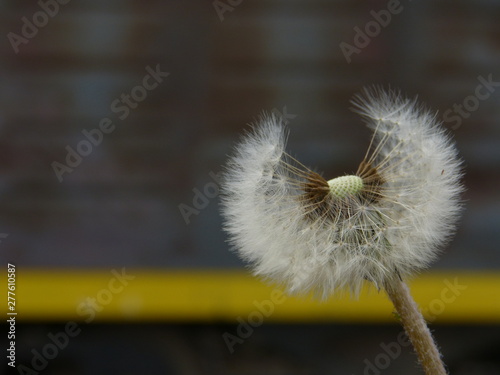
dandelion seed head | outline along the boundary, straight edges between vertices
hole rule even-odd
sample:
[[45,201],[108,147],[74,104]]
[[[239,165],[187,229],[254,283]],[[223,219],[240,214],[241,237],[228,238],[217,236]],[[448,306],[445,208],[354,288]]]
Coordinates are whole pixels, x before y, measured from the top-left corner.
[[405,99],[396,93],[379,89],[367,89],[353,100],[356,111],[362,115],[373,134],[368,150],[355,173],[327,180],[302,164],[285,151],[287,130],[280,116],[264,114],[253,128],[240,142],[228,162],[223,184],[222,209],[225,230],[233,247],[243,259],[249,262],[255,274],[283,285],[291,293],[305,293],[313,290],[316,295],[325,298],[337,290],[348,289],[356,296],[366,279],[379,286],[392,277],[408,277],[425,268],[437,257],[440,248],[452,234],[461,209],[459,199],[462,188],[460,183],[461,171],[456,149],[431,113],[420,108],[415,101]]

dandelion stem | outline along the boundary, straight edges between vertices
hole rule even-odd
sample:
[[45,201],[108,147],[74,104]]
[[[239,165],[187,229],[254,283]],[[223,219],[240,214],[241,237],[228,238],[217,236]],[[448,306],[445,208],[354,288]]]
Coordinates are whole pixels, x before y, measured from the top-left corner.
[[446,375],[447,373],[444,367],[439,351],[427,325],[417,305],[411,296],[408,286],[398,278],[394,278],[385,284],[385,288],[388,295],[401,319],[401,322],[415,350],[426,375]]

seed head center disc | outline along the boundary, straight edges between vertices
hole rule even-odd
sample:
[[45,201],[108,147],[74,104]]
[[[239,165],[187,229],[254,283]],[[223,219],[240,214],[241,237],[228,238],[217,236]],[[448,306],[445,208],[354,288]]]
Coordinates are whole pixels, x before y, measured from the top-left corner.
[[344,198],[349,195],[355,195],[359,193],[364,187],[362,178],[358,176],[352,175],[348,175],[335,178],[328,181],[328,184],[330,188],[330,193],[334,196],[338,198]]

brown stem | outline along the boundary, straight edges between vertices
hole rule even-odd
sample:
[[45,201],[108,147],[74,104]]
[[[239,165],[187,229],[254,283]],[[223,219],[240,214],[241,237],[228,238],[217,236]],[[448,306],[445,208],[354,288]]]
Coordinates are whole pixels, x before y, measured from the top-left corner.
[[414,347],[420,362],[424,370],[426,375],[445,375],[447,374],[439,352],[425,321],[417,305],[411,296],[408,286],[398,278],[393,278],[385,284],[385,288],[388,295],[401,319],[401,322],[410,340]]

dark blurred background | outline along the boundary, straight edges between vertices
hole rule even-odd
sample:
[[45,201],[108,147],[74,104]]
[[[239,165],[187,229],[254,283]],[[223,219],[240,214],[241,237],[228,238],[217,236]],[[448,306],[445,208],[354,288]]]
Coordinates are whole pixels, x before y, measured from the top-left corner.
[[[457,143],[465,167],[466,209],[457,234],[432,271],[488,273],[500,281],[500,192],[500,1],[325,1],[317,0],[67,1],[33,1],[0,1],[0,57],[0,258],[3,277],[7,263],[15,263],[19,272],[65,270],[85,273],[90,270],[133,269],[179,272],[236,270],[246,272],[240,260],[228,249],[218,213],[218,174],[242,131],[264,110],[283,115],[290,125],[289,151],[302,162],[332,177],[355,170],[368,145],[369,135],[358,115],[351,112],[349,100],[366,85],[378,84],[399,89],[409,97],[416,97],[434,111]],[[381,351],[380,343],[393,341],[401,329],[397,324],[382,325],[371,321],[367,310],[365,322],[315,322],[312,317],[299,324],[276,320],[259,328],[234,354],[229,353],[220,335],[237,330],[238,321],[229,318],[164,321],[158,315],[153,321],[126,323],[119,319],[93,323],[41,371],[48,374],[378,374],[420,374],[415,358],[408,347],[388,365],[369,370],[364,359],[374,360]],[[438,323],[433,328],[453,374],[500,374],[500,317],[481,324],[480,314],[473,325],[469,320]],[[71,317],[46,318],[29,311],[30,318],[18,324],[17,363],[31,363],[33,348],[42,348],[49,332],[61,332]],[[57,289],[46,298],[47,306],[58,300]],[[499,307],[500,293],[487,302]]]

